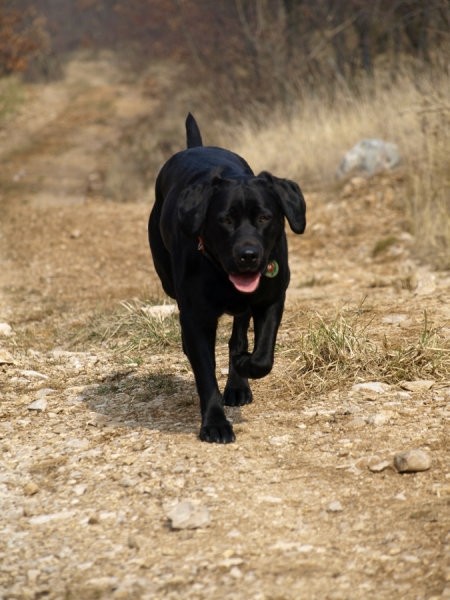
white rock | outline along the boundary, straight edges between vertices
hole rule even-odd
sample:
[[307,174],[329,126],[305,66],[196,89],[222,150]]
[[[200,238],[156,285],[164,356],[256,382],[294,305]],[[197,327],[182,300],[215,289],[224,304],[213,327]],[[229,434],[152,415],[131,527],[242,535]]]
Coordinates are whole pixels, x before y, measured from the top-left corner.
[[102,577],[98,577],[87,580],[84,584],[85,589],[89,590],[90,594],[88,595],[91,597],[98,597],[107,593],[111,594],[113,592],[117,589],[119,580],[115,577],[104,576]]
[[282,499],[281,497],[269,495],[263,495],[258,498],[260,502],[264,502],[272,504],[281,504],[283,500]]
[[327,512],[341,512],[343,511],[343,507],[340,501],[339,500],[335,500],[335,501],[330,502],[327,507]]
[[412,381],[404,381],[399,384],[402,388],[411,392],[417,392],[426,391],[430,389],[434,385],[435,381],[433,380],[416,380]]
[[48,376],[34,370],[23,370],[19,373],[24,377],[29,378],[44,379],[48,379]]
[[64,510],[56,513],[39,515],[31,517],[28,522],[33,525],[40,525],[55,521],[69,519],[75,515],[75,511],[68,510]]
[[36,396],[38,399],[41,398],[46,398],[47,396],[52,394],[55,393],[55,390],[51,388],[42,388],[36,392]]
[[380,460],[382,461],[375,462],[373,463],[369,462],[368,467],[370,471],[375,473],[384,471],[384,470],[388,468],[392,465],[391,461],[385,460]]
[[381,412],[382,413],[377,413],[368,417],[367,416],[366,422],[371,425],[377,426],[381,426],[386,424],[389,422],[390,418],[390,414]]
[[356,392],[370,392],[378,394],[384,393],[390,389],[390,385],[380,382],[366,382],[353,385],[351,389]]
[[87,486],[84,484],[78,484],[74,486],[73,490],[75,494],[75,495],[80,496],[84,495],[87,489]]
[[161,320],[169,316],[178,312],[177,306],[173,304],[163,304],[165,305],[145,306],[141,308],[143,313],[150,317],[156,318]]
[[405,314],[388,314],[381,319],[383,323],[396,325],[408,320],[408,316]]
[[11,353],[5,350],[0,348],[0,364],[15,364],[15,362]]
[[210,524],[210,515],[207,507],[193,502],[189,500],[184,500],[171,507],[166,513],[173,529],[193,529],[205,527]]
[[42,411],[46,410],[47,406],[47,401],[45,397],[43,397],[36,399],[36,400],[27,406],[28,410],[38,411]]
[[394,457],[394,465],[398,472],[416,472],[429,470],[431,466],[431,457],[426,451],[419,449],[410,450],[398,453]]
[[269,438],[269,443],[274,446],[282,446],[288,444],[291,440],[291,436],[288,434],[284,435],[278,436],[273,436]]
[[0,336],[9,337],[13,335],[14,335],[14,333],[11,326],[7,323],[2,322],[1,324],[0,322]]
[[370,176],[378,172],[391,169],[400,163],[400,155],[397,146],[393,143],[374,138],[368,138],[360,141],[345,154],[341,162],[337,171],[337,175],[341,178],[351,173],[360,173]]

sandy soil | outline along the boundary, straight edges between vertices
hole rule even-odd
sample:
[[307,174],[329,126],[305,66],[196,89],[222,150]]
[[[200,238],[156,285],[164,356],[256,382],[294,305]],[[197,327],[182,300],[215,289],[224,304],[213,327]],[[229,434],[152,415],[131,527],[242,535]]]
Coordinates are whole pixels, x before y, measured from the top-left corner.
[[[114,138],[116,121],[148,109],[146,97],[93,71],[87,84],[74,66],[69,81],[29,89],[23,108],[3,126],[1,137],[2,176],[0,239],[0,321],[11,326],[0,333],[0,599],[176,599],[180,598],[293,599],[450,599],[450,471],[448,429],[450,383],[441,372],[409,382],[386,381],[375,390],[337,382],[320,392],[291,385],[288,358],[280,352],[273,374],[253,385],[255,403],[241,410],[228,410],[238,436],[235,445],[208,445],[198,441],[199,413],[192,375],[180,348],[128,355],[98,338],[81,338],[94,314],[113,318],[123,300],[163,298],[147,249],[146,222],[152,200],[122,204],[104,201],[92,188],[103,144]],[[401,174],[364,181],[357,179],[336,190],[306,191],[309,229],[303,237],[290,236],[292,279],[281,337],[289,335],[289,323],[312,314],[333,315],[342,309],[363,306],[370,317],[369,334],[378,339],[416,339],[423,327],[424,310],[444,340],[449,338],[449,273],[434,272],[414,259],[414,239],[407,233],[397,199]],[[391,465],[396,452],[422,448],[432,460],[430,470],[401,474]],[[173,529],[168,514],[187,499],[195,509],[191,528]],[[100,119],[95,111],[108,105],[108,118]],[[219,347],[220,368],[224,369],[225,343]],[[387,468],[371,470],[384,460]]]

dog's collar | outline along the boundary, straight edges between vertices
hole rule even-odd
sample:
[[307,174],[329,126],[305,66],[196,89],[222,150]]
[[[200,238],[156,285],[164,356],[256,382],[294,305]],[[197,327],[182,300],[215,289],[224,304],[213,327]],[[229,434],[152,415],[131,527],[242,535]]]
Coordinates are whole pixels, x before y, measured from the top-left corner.
[[[271,260],[268,264],[265,271],[264,270],[263,275],[269,278],[273,278],[277,276],[279,272],[279,263],[275,260]],[[197,249],[207,258],[215,265],[220,268],[220,266],[217,262],[207,251],[203,239],[200,235],[198,238],[198,244]]]

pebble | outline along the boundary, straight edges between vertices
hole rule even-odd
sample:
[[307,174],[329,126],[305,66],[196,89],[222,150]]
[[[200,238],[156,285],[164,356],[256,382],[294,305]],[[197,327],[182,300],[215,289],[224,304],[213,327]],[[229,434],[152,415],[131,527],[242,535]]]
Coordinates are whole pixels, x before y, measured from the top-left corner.
[[353,385],[351,389],[355,392],[370,392],[378,394],[384,393],[390,389],[389,385],[382,382],[366,382]]
[[389,422],[391,414],[380,412],[382,413],[377,413],[366,418],[366,422],[371,425],[377,426],[381,426],[386,424]]
[[140,309],[148,316],[159,319],[163,319],[171,315],[176,313],[178,310],[177,306],[173,304],[163,304],[165,305],[145,306]]
[[269,438],[269,443],[274,446],[283,446],[287,444],[291,441],[291,436],[288,434],[280,436],[273,436]]
[[430,389],[434,385],[435,381],[433,380],[417,380],[413,381],[404,381],[399,384],[402,388],[411,392],[417,392],[426,391]]
[[382,461],[373,462],[369,462],[368,467],[368,469],[372,472],[376,473],[381,472],[391,467],[392,464],[391,461],[385,460],[380,460]]
[[31,378],[48,379],[48,376],[39,372],[32,370],[22,370],[21,372],[20,370],[20,375],[27,378]]
[[30,496],[34,495],[39,491],[39,487],[35,482],[31,481],[25,484],[23,488],[23,491],[26,496]]
[[59,512],[50,514],[45,514],[34,516],[29,519],[29,523],[33,525],[37,525],[46,524],[50,522],[62,520],[66,520],[72,518],[76,512],[69,510],[64,510]]
[[46,410],[47,406],[47,401],[45,397],[42,397],[37,399],[27,406],[28,410],[38,411],[42,411]]
[[87,489],[87,486],[84,484],[78,484],[74,486],[73,490],[75,494],[75,495],[80,496],[84,495]]
[[209,511],[207,507],[188,500],[184,500],[179,502],[166,511],[166,515],[171,522],[172,529],[195,529],[205,527],[209,525],[211,521]]
[[340,501],[339,500],[335,500],[335,501],[330,502],[327,507],[327,512],[341,512],[343,511],[343,507]]
[[9,337],[13,335],[14,335],[14,333],[11,326],[7,323],[2,322],[1,324],[0,322],[0,336]]
[[42,388],[36,392],[36,398],[45,398],[45,397],[54,393],[55,393],[55,390],[51,388]]
[[0,364],[15,364],[13,357],[11,353],[5,350],[0,348]]
[[99,597],[99,596],[107,593],[110,594],[116,590],[118,586],[118,581],[117,577],[112,577],[104,576],[102,577],[92,578],[88,580],[84,583],[83,589],[88,593],[90,597]]
[[426,471],[431,468],[431,456],[426,452],[419,449],[410,450],[398,453],[394,457],[394,465],[398,472],[403,473]]
[[408,318],[406,314],[389,314],[382,318],[382,322],[388,324],[392,324],[396,325],[405,322]]

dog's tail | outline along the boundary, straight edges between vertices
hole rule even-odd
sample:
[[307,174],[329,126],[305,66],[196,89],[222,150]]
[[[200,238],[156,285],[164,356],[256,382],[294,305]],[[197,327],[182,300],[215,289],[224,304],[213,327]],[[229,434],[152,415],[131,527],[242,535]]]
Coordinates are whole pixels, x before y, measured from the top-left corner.
[[191,148],[196,147],[203,146],[200,130],[196,121],[192,114],[188,113],[186,120],[186,134],[187,148]]

